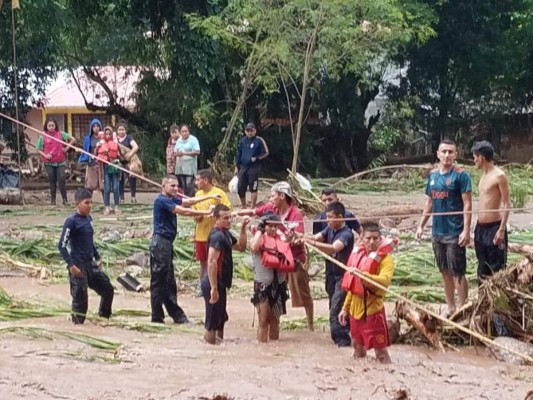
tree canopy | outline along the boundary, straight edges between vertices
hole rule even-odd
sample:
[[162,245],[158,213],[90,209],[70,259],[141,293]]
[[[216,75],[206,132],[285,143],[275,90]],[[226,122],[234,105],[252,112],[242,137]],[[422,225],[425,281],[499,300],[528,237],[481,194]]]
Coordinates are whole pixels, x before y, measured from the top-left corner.
[[[42,94],[60,69],[80,73],[104,89],[109,98],[108,104],[94,104],[87,98],[87,108],[124,118],[137,128],[147,169],[161,170],[169,125],[176,123],[189,123],[202,144],[202,164],[214,162],[221,174],[233,160],[235,143],[246,121],[254,121],[272,149],[267,166],[274,174],[289,168],[322,175],[342,175],[366,167],[374,158],[407,148],[420,129],[430,131],[433,146],[445,135],[467,142],[480,133],[473,128],[476,121],[494,121],[504,113],[526,110],[533,99],[533,77],[530,66],[533,59],[532,0],[379,0],[372,2],[360,0],[113,0],[20,0],[20,10],[15,10],[19,103],[22,118]],[[14,114],[11,1],[0,2],[0,108]],[[127,109],[101,76],[102,65],[140,70],[134,109]],[[6,134],[13,130],[11,124],[1,123]]]

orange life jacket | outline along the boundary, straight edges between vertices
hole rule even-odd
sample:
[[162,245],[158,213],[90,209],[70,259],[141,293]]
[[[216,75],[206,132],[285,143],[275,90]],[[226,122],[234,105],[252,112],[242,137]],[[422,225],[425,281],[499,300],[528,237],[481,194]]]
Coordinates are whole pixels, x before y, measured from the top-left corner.
[[262,234],[260,250],[262,259],[262,265],[267,268],[277,269],[280,272],[294,272],[296,267],[290,243],[283,241],[279,236],[273,237],[266,234]]
[[119,159],[119,144],[113,141],[114,140],[110,140],[98,146],[96,154],[98,157],[110,162]]
[[[369,254],[367,254],[366,248],[362,245],[358,248],[356,252],[352,252],[347,263],[347,267],[355,267],[360,271],[375,275],[378,271],[381,260],[390,253],[392,253],[398,244],[398,238],[387,238],[382,240],[382,242],[376,251]],[[367,289],[363,286],[361,278],[346,271],[341,282],[341,288],[346,291],[349,291],[360,297],[365,297],[365,291],[370,289]]]

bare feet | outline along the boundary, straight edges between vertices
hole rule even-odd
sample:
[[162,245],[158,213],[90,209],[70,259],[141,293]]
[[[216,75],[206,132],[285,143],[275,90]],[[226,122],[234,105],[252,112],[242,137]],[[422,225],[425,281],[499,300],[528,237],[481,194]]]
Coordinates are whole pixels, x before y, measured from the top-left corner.
[[109,207],[105,207],[103,215],[106,216],[108,216],[110,214],[110,210]]
[[117,216],[121,214],[121,212],[119,208],[117,207],[115,207],[114,212],[116,216],[117,214]]

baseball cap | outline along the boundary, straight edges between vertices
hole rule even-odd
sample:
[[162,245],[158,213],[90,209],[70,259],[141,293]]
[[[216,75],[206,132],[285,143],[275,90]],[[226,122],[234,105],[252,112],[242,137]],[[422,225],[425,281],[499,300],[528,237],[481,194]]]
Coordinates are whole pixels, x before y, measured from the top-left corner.
[[272,186],[271,190],[280,193],[282,193],[291,198],[294,199],[294,195],[292,189],[292,188],[288,182],[284,181],[279,181],[281,182],[278,182]]
[[256,128],[255,124],[251,123],[247,123],[245,127],[245,130],[255,130]]

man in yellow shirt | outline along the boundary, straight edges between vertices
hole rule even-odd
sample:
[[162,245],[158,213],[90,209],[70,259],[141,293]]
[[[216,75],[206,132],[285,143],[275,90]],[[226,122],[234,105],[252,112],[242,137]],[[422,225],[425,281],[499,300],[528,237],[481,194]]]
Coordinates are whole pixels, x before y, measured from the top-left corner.
[[[354,358],[365,357],[367,350],[374,348],[377,359],[383,363],[390,363],[391,361],[387,348],[390,344],[384,302],[385,291],[377,288],[361,279],[364,294],[348,291],[342,310],[339,315],[339,322],[343,325],[347,324],[349,315],[350,330],[354,352]],[[363,272],[365,276],[385,287],[390,285],[394,270],[394,264],[392,255],[388,254],[381,259],[375,274]],[[368,224],[363,226],[363,233],[362,240],[368,254],[377,251],[381,243],[381,238],[379,228],[376,224]]]
[[[191,208],[198,210],[209,210],[210,207],[222,204],[231,209],[232,206],[225,192],[221,189],[213,185],[213,175],[208,169],[198,170],[195,179],[195,184],[198,190],[194,197],[203,196],[208,196],[219,195],[219,198],[209,200],[196,204]],[[200,282],[207,272],[208,248],[207,243],[208,237],[214,225],[214,217],[201,216],[195,218],[196,222],[195,237],[195,257],[200,263]]]

